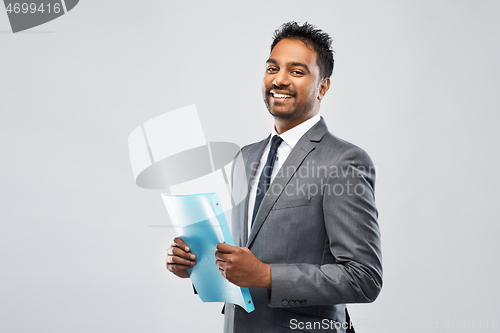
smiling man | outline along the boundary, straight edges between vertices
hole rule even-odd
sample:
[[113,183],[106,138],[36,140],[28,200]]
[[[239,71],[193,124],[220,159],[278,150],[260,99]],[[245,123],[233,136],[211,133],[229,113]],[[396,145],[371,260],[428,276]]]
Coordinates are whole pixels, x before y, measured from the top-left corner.
[[[303,40],[286,38],[273,45],[271,54],[267,62],[266,74],[263,81],[263,91],[264,101],[270,113],[275,118],[276,130],[280,134],[315,116],[319,111],[320,101],[328,90],[330,85],[330,80],[322,71],[317,64],[318,55]],[[333,57],[331,61],[333,68]]]
[[[243,147],[236,158],[243,163],[234,163],[232,179],[234,197],[249,193],[234,208],[232,214],[233,237],[237,246],[218,244],[214,259],[219,271],[227,280],[241,287],[249,287],[256,310],[248,314],[242,308],[227,303],[225,307],[225,332],[284,332],[295,331],[318,332],[345,332],[351,330],[345,304],[372,302],[377,298],[382,286],[381,244],[374,195],[375,169],[369,156],[361,149],[332,135],[319,113],[321,101],[329,90],[333,64],[330,36],[312,25],[290,22],[282,25],[275,33],[262,87],[264,101],[275,122],[270,136],[260,142]],[[188,277],[187,270],[196,264],[196,257],[179,237],[167,251],[167,269],[179,277]]]

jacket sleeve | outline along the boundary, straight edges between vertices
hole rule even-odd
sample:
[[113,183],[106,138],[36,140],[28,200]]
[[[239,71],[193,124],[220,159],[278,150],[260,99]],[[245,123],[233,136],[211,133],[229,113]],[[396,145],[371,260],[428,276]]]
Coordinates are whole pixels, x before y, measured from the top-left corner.
[[[323,211],[325,228],[328,239],[327,245],[335,263],[317,264],[271,264],[272,284],[269,301],[270,307],[305,306],[373,302],[377,297],[382,287],[382,270],[380,233],[377,220],[378,214],[375,204],[374,188],[375,180],[375,168],[369,156],[361,148],[353,147],[344,152],[334,163],[339,172],[334,176],[330,176],[323,188]],[[286,300],[294,300],[293,305]]]

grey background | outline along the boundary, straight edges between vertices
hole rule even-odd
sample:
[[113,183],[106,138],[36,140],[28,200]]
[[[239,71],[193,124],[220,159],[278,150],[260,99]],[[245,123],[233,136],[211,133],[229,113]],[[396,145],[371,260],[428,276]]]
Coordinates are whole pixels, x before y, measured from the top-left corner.
[[143,122],[169,110],[196,103],[208,141],[230,141],[241,145],[259,140],[268,134],[272,121],[262,101],[260,88],[273,30],[287,20],[310,21],[333,35],[337,59],[331,86],[321,111],[333,133],[366,149],[380,171],[376,188],[383,242],[385,278],[383,291],[374,304],[349,306],[359,332],[433,331],[426,326],[438,323],[441,332],[447,320],[482,320],[483,327],[466,331],[485,331],[486,321],[499,320],[498,216],[499,112],[500,43],[499,1],[369,1],[259,2],[117,1],[83,1],[62,17],[23,33],[11,34],[6,12],[0,10],[0,117],[1,183],[0,206],[0,332],[221,332],[220,304],[202,303],[191,291],[189,282],[170,276],[164,267],[164,254],[174,234],[173,229],[149,227],[169,222],[158,191],[141,189],[134,185],[127,148],[127,135]]

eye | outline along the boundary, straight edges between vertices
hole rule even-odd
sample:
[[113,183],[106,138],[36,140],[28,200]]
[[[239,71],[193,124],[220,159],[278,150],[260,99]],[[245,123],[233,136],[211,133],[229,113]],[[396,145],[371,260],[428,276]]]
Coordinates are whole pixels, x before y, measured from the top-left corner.
[[301,71],[299,70],[296,70],[292,71],[292,74],[297,75],[303,75],[305,74]]
[[268,67],[266,71],[269,73],[274,73],[278,71],[278,69],[274,67]]

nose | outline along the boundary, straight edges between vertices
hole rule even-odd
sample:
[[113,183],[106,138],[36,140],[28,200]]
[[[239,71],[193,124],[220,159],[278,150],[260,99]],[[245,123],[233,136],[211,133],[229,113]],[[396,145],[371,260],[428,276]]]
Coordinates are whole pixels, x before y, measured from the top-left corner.
[[288,76],[286,72],[286,71],[280,70],[277,74],[276,73],[272,82],[274,86],[279,87],[284,86],[288,86],[290,83]]

